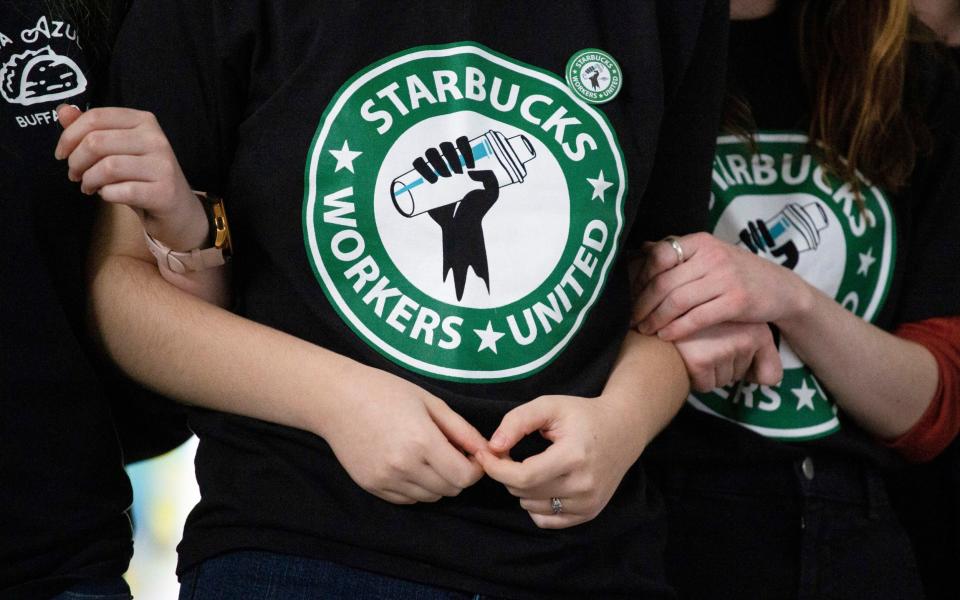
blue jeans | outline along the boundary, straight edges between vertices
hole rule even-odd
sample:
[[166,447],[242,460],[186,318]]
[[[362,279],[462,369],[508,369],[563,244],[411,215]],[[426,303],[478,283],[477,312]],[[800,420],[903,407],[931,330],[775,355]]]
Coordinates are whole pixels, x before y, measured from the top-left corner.
[[185,574],[181,581],[180,600],[313,600],[320,598],[327,600],[479,600],[490,597],[417,583],[339,565],[328,561],[257,551],[238,551],[206,560]]
[[129,587],[122,577],[103,580],[89,581],[74,585],[50,600],[131,600],[132,596]]

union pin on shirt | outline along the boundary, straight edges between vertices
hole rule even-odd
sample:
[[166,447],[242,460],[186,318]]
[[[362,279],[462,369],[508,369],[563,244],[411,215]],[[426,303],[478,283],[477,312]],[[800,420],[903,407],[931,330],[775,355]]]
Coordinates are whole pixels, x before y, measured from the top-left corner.
[[332,100],[320,122],[309,155],[303,213],[306,248],[318,283],[345,322],[367,343],[401,366],[434,377],[465,381],[498,381],[525,377],[548,365],[574,337],[604,287],[623,230],[626,171],[617,137],[605,116],[579,97],[560,77],[477,45],[466,43],[414,48],[388,58],[355,75]]

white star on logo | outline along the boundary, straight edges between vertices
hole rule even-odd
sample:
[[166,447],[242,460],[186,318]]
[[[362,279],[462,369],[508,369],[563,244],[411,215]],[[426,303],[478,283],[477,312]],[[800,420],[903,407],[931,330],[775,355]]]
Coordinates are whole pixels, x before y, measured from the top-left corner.
[[602,169],[596,179],[587,178],[588,183],[593,187],[593,194],[591,199],[599,199],[603,202],[605,202],[605,191],[614,185],[614,183],[606,181]]
[[349,148],[348,141],[344,140],[343,145],[340,150],[330,150],[329,152],[337,161],[335,172],[337,172],[344,168],[348,169],[351,173],[355,173],[353,165],[354,160],[364,152],[358,151],[353,151]]
[[489,321],[485,329],[481,330],[474,329],[474,332],[479,336],[481,341],[477,351],[478,353],[486,349],[490,349],[496,354],[498,353],[497,348],[497,341],[506,334],[493,330],[492,326],[492,322]]
[[877,259],[872,254],[872,246],[866,254],[862,253],[858,253],[859,255],[860,264],[856,274],[867,276],[869,269]]
[[806,380],[804,378],[801,388],[792,388],[791,391],[798,399],[797,410],[805,407],[811,410],[815,410],[813,399],[816,393],[816,389],[808,387]]

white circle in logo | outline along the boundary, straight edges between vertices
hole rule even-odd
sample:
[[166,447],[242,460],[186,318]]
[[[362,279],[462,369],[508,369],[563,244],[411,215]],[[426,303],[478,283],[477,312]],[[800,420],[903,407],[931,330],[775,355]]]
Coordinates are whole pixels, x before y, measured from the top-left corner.
[[[537,138],[518,128],[471,111],[433,117],[416,124],[399,136],[384,158],[377,177],[374,201],[376,223],[383,247],[399,271],[417,288],[437,300],[455,305],[473,308],[496,308],[522,299],[537,289],[557,266],[566,244],[570,225],[570,195],[561,166],[546,145]],[[522,136],[530,143],[535,157],[527,162],[524,181],[502,186],[496,201],[483,218],[482,222],[490,284],[489,292],[484,283],[471,269],[462,299],[458,301],[452,273],[443,273],[442,231],[428,211],[405,217],[390,195],[394,179],[411,170],[413,161],[444,142],[453,142],[461,135],[473,140],[491,131],[500,133],[507,138]],[[477,188],[482,186],[463,173],[450,176],[464,180],[459,184]],[[484,169],[484,161],[498,160],[494,155],[477,160],[475,170]],[[445,184],[442,179],[435,184],[420,183],[424,186]]]
[[[839,291],[845,271],[847,246],[842,225],[833,211],[815,196],[805,193],[739,196],[729,204],[721,215],[714,230],[714,236],[749,250],[741,238],[745,224],[763,222],[768,232],[774,239],[774,244],[761,250],[760,255],[774,262],[788,267],[803,279],[830,297],[835,297]],[[783,341],[780,346],[783,368],[788,369],[803,367],[803,363]],[[795,258],[797,264],[791,265],[791,256]]]

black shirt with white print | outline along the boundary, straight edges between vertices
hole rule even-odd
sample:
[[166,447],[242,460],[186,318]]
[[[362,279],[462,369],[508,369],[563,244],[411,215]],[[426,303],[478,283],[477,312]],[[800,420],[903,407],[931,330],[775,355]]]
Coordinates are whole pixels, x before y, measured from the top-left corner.
[[[910,81],[904,101],[910,110],[920,107],[933,136],[933,146],[919,156],[917,167],[905,189],[894,193],[861,178],[862,210],[851,185],[825,173],[807,136],[808,107],[791,29],[789,11],[782,10],[762,19],[732,22],[729,81],[732,92],[748,103],[757,126],[752,145],[734,134],[720,136],[713,166],[709,232],[790,269],[858,316],[888,331],[901,323],[960,313],[960,128],[960,98],[955,73],[928,47],[911,47]],[[700,467],[798,461],[807,456],[868,467],[895,467],[900,461],[845,415],[830,395],[829,388],[791,351],[788,340],[780,340],[780,351],[785,377],[779,386],[742,385],[691,395],[681,413],[648,450],[648,456],[670,468],[678,464]],[[885,366],[864,364],[862,369],[879,370]]]
[[81,579],[118,577],[125,571],[132,552],[132,533],[127,511],[132,499],[107,396],[84,341],[84,264],[95,208],[93,199],[80,195],[77,185],[67,180],[65,164],[54,159],[53,151],[61,131],[54,108],[64,102],[88,108],[101,88],[98,66],[90,61],[92,43],[72,18],[49,9],[45,1],[0,1],[0,297],[0,559],[0,598],[48,598]]
[[[237,310],[245,316],[414,382],[442,399],[489,437],[509,409],[546,393],[594,397],[602,390],[628,326],[629,296],[621,249],[646,240],[702,229],[722,83],[727,12],[726,2],[353,2],[341,5],[248,0],[241,2],[144,2],[134,8],[118,43],[116,77],[122,103],[156,112],[193,184],[226,196],[236,247],[234,262]],[[639,467],[630,470],[607,509],[591,523],[560,531],[539,530],[503,487],[486,478],[457,497],[408,507],[388,504],[356,487],[324,441],[307,433],[225,414],[197,411],[191,423],[201,440],[196,464],[203,499],[190,515],[181,549],[180,573],[219,553],[246,547],[320,558],[433,584],[509,597],[627,597],[663,593],[659,505]],[[516,448],[515,459],[543,450],[546,443],[534,435]]]

